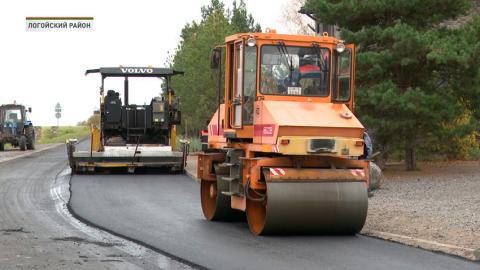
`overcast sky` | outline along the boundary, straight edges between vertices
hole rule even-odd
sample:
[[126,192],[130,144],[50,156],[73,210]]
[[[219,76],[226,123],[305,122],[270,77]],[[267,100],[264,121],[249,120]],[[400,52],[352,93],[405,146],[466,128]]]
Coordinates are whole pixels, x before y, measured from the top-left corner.
[[[62,1],[29,0],[31,1],[1,1],[0,6],[0,79],[0,103],[11,103],[15,100],[32,108],[31,120],[38,126],[55,125],[54,106],[59,101],[63,108],[60,125],[74,125],[90,116],[99,103],[98,88],[101,80],[98,75],[84,76],[84,70],[106,66],[163,66],[168,52],[173,52],[178,42],[181,29],[188,22],[200,19],[200,6],[209,4],[210,0],[136,1],[102,1],[98,0]],[[94,30],[90,32],[26,32],[25,17],[50,16],[94,16]],[[281,9],[288,0],[245,0],[248,9],[261,24],[263,29],[267,27],[273,28],[282,33],[286,31],[281,21]],[[131,87],[130,103],[143,104],[159,93],[160,81],[156,79],[140,85],[133,83]],[[106,85],[107,89],[119,90],[114,82]],[[226,6],[231,6],[232,0],[225,0]]]

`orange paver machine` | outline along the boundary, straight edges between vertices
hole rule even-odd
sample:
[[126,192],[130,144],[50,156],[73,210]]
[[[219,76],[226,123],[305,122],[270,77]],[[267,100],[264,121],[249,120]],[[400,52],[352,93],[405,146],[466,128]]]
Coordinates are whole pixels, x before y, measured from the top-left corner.
[[354,45],[345,45],[343,41],[325,34],[320,36],[287,35],[277,34],[275,30],[267,30],[266,33],[242,33],[227,37],[224,44],[216,47],[212,53],[212,68],[218,72],[219,90],[219,105],[208,126],[208,149],[199,156],[197,173],[201,181],[201,202],[204,215],[209,220],[231,220],[246,215],[250,230],[255,234],[321,234],[330,233],[351,234],[361,230],[365,222],[368,205],[367,193],[369,170],[368,162],[364,158],[364,127],[353,114],[354,103],[355,55]]

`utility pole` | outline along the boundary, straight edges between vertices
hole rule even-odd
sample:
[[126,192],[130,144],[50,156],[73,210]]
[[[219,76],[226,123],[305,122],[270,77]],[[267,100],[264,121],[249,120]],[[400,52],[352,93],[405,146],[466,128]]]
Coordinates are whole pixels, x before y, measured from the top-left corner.
[[55,116],[57,119],[57,129],[59,126],[59,120],[61,117],[61,113],[62,109],[60,103],[57,102],[56,106],[55,107]]

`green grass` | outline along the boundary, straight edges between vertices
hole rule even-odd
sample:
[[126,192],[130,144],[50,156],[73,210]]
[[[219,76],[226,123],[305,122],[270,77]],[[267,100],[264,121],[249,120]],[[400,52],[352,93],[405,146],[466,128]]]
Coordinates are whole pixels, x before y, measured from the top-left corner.
[[[189,151],[190,153],[194,152],[198,152],[201,151],[201,143],[199,138],[195,137],[191,138],[187,138],[187,139],[190,143]],[[180,143],[180,139],[183,139],[179,136],[177,136],[177,144],[176,142],[177,147],[177,151],[182,151],[182,144]]]
[[56,135],[51,127],[42,127],[42,134],[40,138],[37,138],[37,144],[63,143],[65,143],[67,139],[74,139],[72,138],[80,139],[86,137],[90,135],[90,129],[85,126],[70,126],[66,127],[60,127]]
[[4,145],[4,150],[9,150],[13,148],[11,144],[7,143],[5,144]]

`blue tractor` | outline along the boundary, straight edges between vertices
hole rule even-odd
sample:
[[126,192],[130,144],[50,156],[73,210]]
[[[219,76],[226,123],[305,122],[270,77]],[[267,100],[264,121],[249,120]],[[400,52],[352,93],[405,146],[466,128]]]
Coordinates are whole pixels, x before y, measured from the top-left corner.
[[25,109],[25,106],[17,104],[6,104],[0,106],[0,151],[3,151],[7,142],[14,147],[19,147],[21,151],[32,150],[35,148],[35,133],[33,125],[27,118],[27,112],[31,112],[31,108]]

